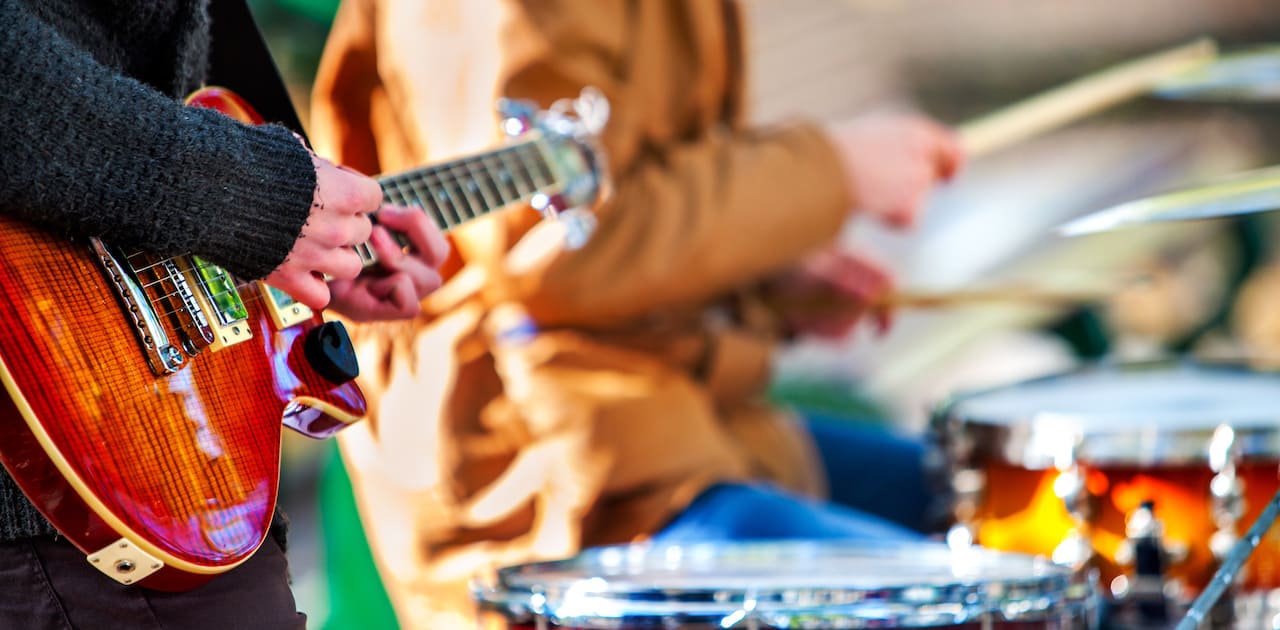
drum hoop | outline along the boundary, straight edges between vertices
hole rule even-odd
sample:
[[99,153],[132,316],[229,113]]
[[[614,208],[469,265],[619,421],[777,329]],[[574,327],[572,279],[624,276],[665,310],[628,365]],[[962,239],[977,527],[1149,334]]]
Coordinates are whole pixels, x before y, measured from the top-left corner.
[[[931,422],[934,438],[946,443],[963,431],[979,445],[983,453],[1005,463],[1036,470],[1062,466],[1059,451],[1074,444],[1073,460],[1101,465],[1198,465],[1209,461],[1208,447],[1217,426],[1154,430],[1144,427],[1089,432],[1049,429],[1045,423],[1048,413],[1012,418],[998,418],[971,413],[961,414],[956,409],[970,400],[1012,388],[1029,387],[1087,374],[1192,370],[1222,374],[1258,374],[1245,366],[1235,363],[1213,363],[1172,360],[1146,362],[1090,364],[1077,369],[1006,384],[959,393],[949,397],[935,406]],[[1272,462],[1280,457],[1280,414],[1279,410],[1275,417],[1260,417],[1244,423],[1251,426],[1233,427],[1238,462]],[[1081,417],[1068,414],[1052,414],[1053,419],[1067,422]]]
[[[644,578],[630,575],[610,579],[585,576],[572,584],[577,585],[598,578],[598,589],[574,590],[574,585],[536,583],[537,569],[559,570],[576,567],[579,559],[533,563],[499,570],[496,588],[473,585],[473,595],[485,608],[496,609],[519,622],[541,617],[559,625],[583,628],[721,626],[727,622],[748,617],[774,628],[814,627],[824,621],[840,627],[883,627],[887,622],[907,626],[950,625],[991,619],[997,621],[1029,621],[1061,617],[1082,618],[1096,605],[1093,578],[1045,564],[1046,574],[989,579],[957,577],[954,581],[885,587],[858,586],[734,587],[695,586],[678,588],[637,586]],[[662,549],[662,544],[612,548],[629,551]],[[774,543],[740,543],[722,545],[727,548],[778,545]],[[993,557],[1011,555],[976,549],[970,552]],[[932,550],[945,547],[922,543],[920,547]],[[602,548],[587,553],[597,553],[611,548]]]

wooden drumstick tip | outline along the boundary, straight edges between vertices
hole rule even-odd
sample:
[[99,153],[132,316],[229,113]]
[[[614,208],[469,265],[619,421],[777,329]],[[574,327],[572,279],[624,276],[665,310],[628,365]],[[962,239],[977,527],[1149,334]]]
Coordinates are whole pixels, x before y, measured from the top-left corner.
[[1202,37],[1185,44],[1113,66],[1077,79],[986,115],[962,125],[958,130],[962,146],[971,157],[986,154],[1039,134],[1052,130],[1111,106],[1147,93],[1161,81],[1173,76],[1197,69],[1215,60],[1218,55],[1218,46],[1212,38]]

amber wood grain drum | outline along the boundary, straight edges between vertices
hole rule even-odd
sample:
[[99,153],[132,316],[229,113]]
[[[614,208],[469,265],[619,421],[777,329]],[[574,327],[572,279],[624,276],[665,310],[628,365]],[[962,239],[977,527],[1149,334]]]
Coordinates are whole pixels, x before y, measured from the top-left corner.
[[1093,587],[1078,574],[1038,558],[970,548],[955,553],[944,545],[860,544],[813,542],[758,543],[609,547],[592,550],[565,561],[528,564],[500,570],[495,584],[475,589],[482,606],[506,618],[510,628],[638,629],[643,628],[995,628],[1012,630],[1092,628]]
[[[970,536],[985,547],[1047,556],[1068,564],[1096,566],[1104,584],[1120,597],[1133,585],[1138,543],[1158,540],[1164,592],[1184,601],[1204,588],[1225,553],[1254,520],[1277,489],[1280,458],[1280,375],[1254,372],[1238,367],[1163,363],[1089,369],[959,396],[940,408],[934,423],[935,434],[951,456],[956,518],[961,527],[951,530],[951,540]],[[1269,530],[1244,570],[1240,590],[1258,593],[1280,588],[1280,527]]]

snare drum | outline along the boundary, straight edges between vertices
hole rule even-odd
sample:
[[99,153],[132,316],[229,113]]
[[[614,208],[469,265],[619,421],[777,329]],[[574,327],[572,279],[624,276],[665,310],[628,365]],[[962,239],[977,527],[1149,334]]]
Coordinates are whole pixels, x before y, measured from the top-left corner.
[[953,551],[941,544],[879,545],[792,541],[785,542],[606,547],[592,550],[565,561],[528,564],[500,570],[494,585],[474,591],[483,607],[502,613],[513,628],[637,629],[642,628],[995,628],[1011,630],[1091,628],[1094,606],[1093,587],[1077,574],[1039,558],[976,549]]
[[[1117,367],[1099,367],[959,396],[943,406],[935,417],[934,431],[951,456],[956,519],[964,528],[952,530],[951,537],[970,537],[989,548],[1043,555],[1067,564],[1096,566],[1115,595],[1123,597],[1134,583],[1134,567],[1140,542],[1157,551],[1161,590],[1184,601],[1202,590],[1237,537],[1245,532],[1277,489],[1280,460],[1280,375],[1253,372],[1237,367],[1162,363]],[[1256,591],[1280,588],[1280,529],[1274,528],[1263,539],[1245,569],[1241,588]]]

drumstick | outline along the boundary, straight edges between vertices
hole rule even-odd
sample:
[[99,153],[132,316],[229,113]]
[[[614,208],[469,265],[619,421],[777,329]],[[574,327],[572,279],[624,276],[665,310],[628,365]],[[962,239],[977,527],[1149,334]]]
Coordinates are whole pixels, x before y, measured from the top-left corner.
[[963,147],[971,157],[989,153],[1033,136],[1056,128],[1110,106],[1148,92],[1160,81],[1175,75],[1193,70],[1214,60],[1217,55],[1217,46],[1211,39],[1203,38],[1173,48],[1126,62],[1083,77],[978,118],[959,127],[958,132]]
[[899,308],[928,308],[980,303],[1005,302],[1039,303],[1047,305],[1075,304],[1100,301],[1109,295],[1109,291],[1079,289],[1075,290],[1052,289],[1012,286],[967,289],[944,291],[896,291],[877,301],[876,306]]
[[1051,289],[1017,286],[1004,286],[940,291],[918,290],[903,290],[892,292],[869,304],[861,303],[837,297],[801,297],[792,299],[781,297],[767,299],[768,305],[783,310],[822,311],[861,308],[883,309],[892,308],[940,308],[987,303],[1029,303],[1050,306],[1081,304],[1100,301],[1110,295],[1112,291],[1097,289]]

